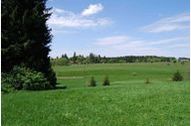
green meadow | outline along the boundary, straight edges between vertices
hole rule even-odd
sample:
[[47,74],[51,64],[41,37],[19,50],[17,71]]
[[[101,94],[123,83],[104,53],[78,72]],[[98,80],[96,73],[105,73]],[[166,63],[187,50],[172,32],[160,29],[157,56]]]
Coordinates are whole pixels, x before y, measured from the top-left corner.
[[[190,113],[189,108],[189,98],[190,94],[189,77],[189,63],[184,64],[174,63],[169,64],[165,63],[133,63],[131,64],[96,64],[82,65],[60,66],[56,66],[54,67],[57,77],[58,87],[66,86],[66,89],[61,89],[42,91],[21,91],[2,94],[2,104],[1,108],[2,112],[1,117],[3,126],[189,126],[189,117]],[[172,76],[178,69],[185,79],[183,81],[177,82],[172,81]],[[87,87],[89,81],[92,76],[95,78],[97,86],[95,87]],[[103,80],[106,75],[109,77],[110,82],[110,86],[102,86]],[[150,83],[148,84],[145,83],[146,79],[149,79]]]

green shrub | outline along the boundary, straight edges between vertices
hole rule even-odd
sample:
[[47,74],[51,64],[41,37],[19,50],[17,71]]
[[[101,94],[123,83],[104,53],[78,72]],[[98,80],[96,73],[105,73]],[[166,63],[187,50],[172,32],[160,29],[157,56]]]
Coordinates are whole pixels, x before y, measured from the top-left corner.
[[110,84],[110,82],[108,77],[107,75],[104,79],[103,84],[103,86],[109,86]]
[[149,84],[150,82],[149,78],[146,78],[145,84]]
[[23,88],[27,90],[39,90],[46,89],[51,87],[48,82],[44,77],[42,73],[38,72],[34,73],[36,72],[32,72],[30,73],[29,73],[27,77],[24,78]]
[[50,85],[47,80],[41,72],[38,72],[25,67],[14,67],[13,72],[14,78],[17,82],[16,85],[13,86],[17,89],[17,85],[20,85],[24,88],[22,89],[31,90],[40,90],[50,88]]
[[1,90],[3,93],[7,93],[13,91],[14,87],[13,89],[12,83],[14,82],[13,76],[11,74],[3,73],[1,75]]
[[132,73],[133,76],[137,76],[137,73],[135,72]]
[[17,66],[13,68],[13,69],[10,73],[4,74],[2,77],[2,84],[3,90],[7,90],[7,88],[12,88],[18,90],[24,89],[27,90],[38,90],[47,89],[51,87],[50,83],[47,80],[41,72],[38,72],[25,67],[21,67]]
[[96,82],[94,78],[95,77],[91,77],[89,84],[90,87],[95,87],[96,86]]
[[177,61],[178,60],[173,60],[174,65]]
[[173,81],[182,81],[183,80],[183,76],[181,75],[179,71],[178,71],[175,73],[174,74],[172,78]]
[[183,61],[181,61],[181,64],[184,65],[186,63]]

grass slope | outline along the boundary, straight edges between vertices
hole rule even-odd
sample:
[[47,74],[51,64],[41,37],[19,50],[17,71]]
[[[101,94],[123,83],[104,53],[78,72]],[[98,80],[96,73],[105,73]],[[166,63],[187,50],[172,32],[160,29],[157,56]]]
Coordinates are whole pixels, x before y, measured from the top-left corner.
[[[122,126],[126,125],[131,126],[162,126],[166,125],[189,126],[189,64],[172,64],[168,65],[164,63],[156,63],[150,64],[138,63],[136,64],[109,64],[87,65],[75,65],[62,67],[58,66],[54,68],[57,74],[58,82],[62,85],[67,86],[67,89],[62,90],[42,91],[34,92],[36,91],[21,91],[2,95],[2,125],[5,126],[49,126],[61,126],[59,125],[68,126]],[[172,82],[171,80],[172,74],[178,69],[184,77],[184,81],[180,82]],[[97,81],[98,87],[87,87],[87,83],[92,75]],[[108,75],[112,85],[106,88],[101,85],[105,75]],[[149,84],[144,84],[147,77],[152,82]]]

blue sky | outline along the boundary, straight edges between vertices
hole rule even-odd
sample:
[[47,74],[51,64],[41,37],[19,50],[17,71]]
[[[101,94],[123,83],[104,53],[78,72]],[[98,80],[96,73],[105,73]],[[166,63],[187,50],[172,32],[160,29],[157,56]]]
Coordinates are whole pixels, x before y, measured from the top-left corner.
[[48,7],[52,7],[52,16],[47,22],[50,28],[52,28],[53,40],[52,40],[50,56],[53,57],[60,56],[65,53],[72,57],[74,51],[78,54],[88,55],[91,52],[105,56],[114,56],[137,55],[151,55],[166,56],[185,57],[189,57],[189,21],[190,19],[189,0],[120,0],[116,1],[112,0],[50,0],[46,3]]

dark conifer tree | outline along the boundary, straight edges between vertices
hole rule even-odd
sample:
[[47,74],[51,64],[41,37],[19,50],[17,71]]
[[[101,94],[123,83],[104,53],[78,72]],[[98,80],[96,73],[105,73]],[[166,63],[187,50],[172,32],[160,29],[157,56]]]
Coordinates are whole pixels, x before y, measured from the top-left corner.
[[46,5],[46,0],[2,0],[2,42],[2,72],[8,72],[16,65],[24,64],[26,66],[37,71],[44,73],[46,77],[53,87],[55,87],[56,81],[55,74],[51,68],[49,55],[51,38],[50,30],[46,23],[51,14],[49,12],[50,8],[46,8],[45,3]]
[[72,58],[73,63],[76,63],[77,58],[76,53],[75,51]]
[[61,58],[64,58],[68,60],[69,59],[66,53],[64,55],[62,54]]

